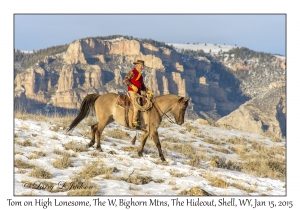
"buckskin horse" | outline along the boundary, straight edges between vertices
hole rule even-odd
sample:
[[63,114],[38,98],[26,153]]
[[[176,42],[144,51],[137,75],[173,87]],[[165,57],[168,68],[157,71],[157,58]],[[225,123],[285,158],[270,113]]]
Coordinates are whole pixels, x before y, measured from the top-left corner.
[[[97,94],[90,94],[85,97],[81,104],[79,112],[68,128],[67,132],[75,128],[83,119],[89,115],[92,108],[99,122],[91,126],[92,137],[88,147],[95,145],[95,134],[96,136],[96,149],[102,152],[100,141],[101,135],[106,125],[107,125],[115,121],[123,126],[128,127],[125,118],[124,108],[116,104],[119,95],[115,93],[108,93],[103,95]],[[168,112],[171,111],[177,124],[180,125],[184,123],[184,117],[186,109],[187,108],[189,99],[172,94],[166,94],[153,98],[152,101],[153,106],[147,112],[140,112],[141,125],[137,129],[142,131],[138,153],[141,158],[144,146],[148,137],[151,136],[158,150],[161,161],[166,161],[162,152],[157,129],[162,121],[162,117]],[[129,116],[129,125],[132,125],[132,118]],[[130,109],[128,115],[132,115],[132,111]]]

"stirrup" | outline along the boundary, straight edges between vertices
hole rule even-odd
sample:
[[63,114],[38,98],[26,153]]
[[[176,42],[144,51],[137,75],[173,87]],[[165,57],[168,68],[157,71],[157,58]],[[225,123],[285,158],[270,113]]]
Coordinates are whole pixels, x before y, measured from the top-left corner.
[[133,123],[132,121],[132,126],[135,127],[136,127],[140,126],[140,122],[138,121],[134,121]]

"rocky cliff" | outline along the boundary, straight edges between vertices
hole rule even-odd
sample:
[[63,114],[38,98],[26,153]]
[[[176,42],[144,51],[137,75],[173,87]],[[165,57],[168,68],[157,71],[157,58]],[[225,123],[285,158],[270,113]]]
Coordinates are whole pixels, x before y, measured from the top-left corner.
[[[265,63],[258,63],[254,58],[241,60],[222,56],[217,57],[201,53],[188,54],[179,52],[167,46],[156,46],[151,43],[143,42],[138,39],[127,39],[120,37],[116,39],[110,40],[98,38],[90,38],[77,40],[70,44],[66,51],[62,53],[45,57],[29,68],[17,71],[15,75],[15,102],[27,105],[32,107],[36,104],[44,104],[48,107],[54,107],[72,109],[77,109],[85,96],[90,93],[98,93],[103,94],[108,92],[125,93],[127,89],[122,81],[126,73],[134,67],[132,63],[138,59],[145,60],[144,75],[146,86],[154,91],[154,95],[158,95],[172,93],[191,98],[188,115],[194,118],[203,117],[217,120],[231,113],[248,100],[270,89],[276,89],[285,85],[285,62],[274,57],[271,63],[266,63],[270,68],[264,68]],[[276,135],[281,133],[273,129]],[[273,66],[276,70],[269,69]],[[32,101],[29,105],[27,100]],[[230,124],[234,124],[233,120]]]
[[280,138],[283,136],[286,136],[286,100],[285,87],[276,87],[278,88],[273,88],[266,92],[252,99],[239,107],[239,108],[228,115],[218,120],[217,123],[220,125],[229,125],[234,128],[239,129],[243,131],[262,134],[274,135]]

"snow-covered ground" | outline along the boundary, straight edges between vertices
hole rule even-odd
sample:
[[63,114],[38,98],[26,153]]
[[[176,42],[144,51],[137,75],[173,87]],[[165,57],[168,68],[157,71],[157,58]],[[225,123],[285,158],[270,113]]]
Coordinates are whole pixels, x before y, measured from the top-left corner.
[[[227,139],[238,138],[259,142],[259,145],[285,147],[285,142],[273,142],[269,139],[261,135],[241,132],[236,130],[229,130],[198,123],[197,121],[187,121],[181,126],[163,122],[163,126],[158,129],[166,162],[162,162],[158,156],[158,152],[151,139],[147,141],[144,151],[144,157],[138,158],[136,149],[139,145],[138,141],[133,146],[130,139],[135,136],[136,131],[127,129],[113,122],[104,129],[104,138],[101,142],[103,152],[97,152],[94,146],[85,151],[77,152],[65,149],[64,144],[71,142],[86,145],[90,140],[83,133],[88,133],[90,129],[86,126],[77,126],[71,134],[67,134],[63,128],[50,121],[37,121],[30,119],[23,120],[15,118],[15,160],[22,160],[27,163],[44,168],[53,176],[49,179],[35,178],[29,175],[33,168],[15,168],[14,182],[15,186],[15,195],[29,194],[34,195],[67,195],[68,191],[57,192],[43,189],[34,189],[28,185],[33,183],[37,186],[47,182],[55,183],[57,187],[63,183],[71,182],[71,177],[82,170],[88,164],[92,164],[96,167],[103,166],[118,169],[108,175],[103,173],[92,178],[92,183],[99,187],[98,195],[128,195],[132,196],[139,195],[179,195],[193,188],[197,187],[212,195],[286,195],[286,183],[275,179],[258,177],[238,170],[230,170],[213,166],[209,157],[216,155],[224,157],[228,160],[237,161],[240,157],[234,152],[230,151],[230,140],[225,143]],[[166,146],[172,144],[190,146],[195,149],[196,153],[203,153],[203,157],[195,167],[188,163],[193,158]],[[72,165],[64,169],[60,169],[53,166],[52,162],[62,156],[53,151],[63,151],[75,155],[71,156]],[[122,130],[129,134],[130,138],[113,138],[108,132]],[[204,140],[211,139],[222,142],[219,146],[229,151],[228,153],[223,153],[214,149],[216,145]],[[125,179],[139,176],[149,180],[143,184],[127,181]],[[223,180],[225,184],[212,184],[217,178]],[[24,141],[31,142],[26,145]]]
[[238,46],[229,45],[223,44],[202,43],[198,43],[193,44],[193,43],[188,44],[174,43],[167,43],[165,44],[172,45],[176,48],[176,49],[180,51],[182,49],[198,50],[202,50],[206,53],[208,53],[211,51],[212,54],[216,54],[221,50],[223,51],[221,52],[226,52],[230,50],[231,49],[238,47]]

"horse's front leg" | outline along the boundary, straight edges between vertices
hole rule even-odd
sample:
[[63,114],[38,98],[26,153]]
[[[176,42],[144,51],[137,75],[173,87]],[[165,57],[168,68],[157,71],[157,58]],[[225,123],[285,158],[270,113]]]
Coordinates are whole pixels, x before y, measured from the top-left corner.
[[143,154],[143,149],[147,139],[149,135],[149,132],[145,131],[144,130],[141,138],[140,145],[138,149],[138,153],[139,157],[142,157],[143,156],[142,152]]
[[90,147],[94,145],[95,143],[95,134],[97,129],[98,123],[97,123],[91,126],[91,140],[89,144],[88,143],[88,147]]
[[162,161],[166,161],[162,152],[161,145],[159,139],[158,133],[157,130],[155,132],[154,130],[151,134],[151,136],[157,148],[159,153],[159,157],[160,157]]

